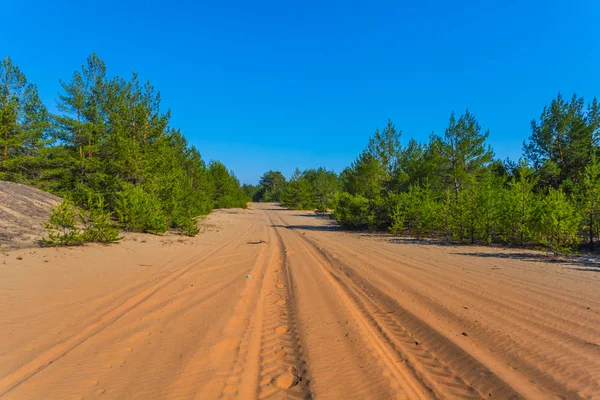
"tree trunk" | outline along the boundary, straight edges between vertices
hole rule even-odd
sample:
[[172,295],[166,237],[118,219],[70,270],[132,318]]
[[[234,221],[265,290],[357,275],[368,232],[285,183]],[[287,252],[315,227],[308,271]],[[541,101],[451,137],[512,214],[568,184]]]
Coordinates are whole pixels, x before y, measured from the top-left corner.
[[[8,123],[6,123],[6,125],[4,135],[5,141],[3,149],[2,168],[2,170],[5,170],[6,166],[5,165],[7,157],[8,141]],[[5,102],[8,108],[9,93],[9,90],[7,89],[5,100]]]
[[77,142],[79,146],[79,150],[80,158],[83,158],[83,151],[81,141],[80,119],[80,111],[78,108],[78,115],[77,122],[78,120],[77,133]]
[[594,219],[593,216],[594,216],[593,211],[591,214],[590,212],[589,231],[590,238],[589,240],[590,252],[593,252],[594,250],[594,242],[593,219]]
[[7,157],[7,147],[8,135],[9,134],[5,133],[5,139],[6,141],[4,145],[3,152],[2,167],[3,171],[5,169],[5,165]]
[[145,127],[144,128],[143,139],[143,143],[146,144],[147,138],[148,123],[148,119],[146,119]]

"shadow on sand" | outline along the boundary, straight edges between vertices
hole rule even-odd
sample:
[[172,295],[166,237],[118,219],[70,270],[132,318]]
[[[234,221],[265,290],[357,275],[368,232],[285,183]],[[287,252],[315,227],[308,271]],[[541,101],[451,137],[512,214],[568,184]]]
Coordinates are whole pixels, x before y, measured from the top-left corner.
[[[465,246],[460,244],[454,243],[444,239],[428,238],[424,238],[420,239],[415,237],[394,237],[388,241],[391,243],[399,244],[420,245],[424,245],[447,246],[451,247],[454,246]],[[391,234],[368,234],[364,236],[371,236],[376,235],[385,237]]]
[[600,260],[597,256],[587,255],[578,256],[558,257],[548,254],[540,253],[518,252],[503,253],[497,252],[488,253],[484,252],[458,252],[454,254],[469,256],[487,258],[512,259],[533,262],[541,262],[567,266],[568,269],[587,272],[600,272]]
[[484,258],[511,259],[532,262],[540,262],[560,265],[572,270],[588,272],[600,272],[600,256],[587,254],[577,256],[571,256],[557,257],[551,254],[544,253],[528,252],[523,251],[519,252],[517,248],[511,248],[501,247],[506,252],[488,252],[464,251],[471,245],[450,242],[442,239],[422,239],[407,237],[396,237],[389,240],[390,243],[413,245],[429,245],[454,247],[458,250],[453,254]]
[[338,226],[334,224],[329,225],[323,225],[319,226],[309,225],[271,225],[272,227],[277,228],[282,228],[294,230],[298,230],[321,231],[341,231],[342,229]]

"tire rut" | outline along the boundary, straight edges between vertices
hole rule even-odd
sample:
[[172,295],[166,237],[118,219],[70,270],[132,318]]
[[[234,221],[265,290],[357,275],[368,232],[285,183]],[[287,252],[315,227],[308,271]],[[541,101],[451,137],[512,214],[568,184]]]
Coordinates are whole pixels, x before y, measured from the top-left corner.
[[396,379],[402,388],[410,390],[409,398],[423,397],[436,398],[484,398],[495,397],[516,399],[522,397],[488,369],[463,350],[419,319],[405,310],[393,300],[369,285],[365,280],[353,274],[337,261],[333,260],[329,254],[304,236],[292,231],[306,250],[331,278],[333,283],[339,286],[340,290],[348,299],[358,318],[362,319],[365,330],[365,336],[369,335],[382,360],[392,377]]
[[254,222],[249,228],[233,238],[220,245],[198,260],[187,263],[182,267],[162,278],[158,282],[123,301],[120,306],[108,310],[93,323],[83,328],[79,333],[64,339],[37,356],[26,364],[0,378],[0,397],[4,396],[34,376],[64,357],[80,345],[104,330],[108,328],[122,317],[146,301],[159,291],[199,265],[221,250],[238,240],[254,228]]
[[[257,263],[261,264],[262,274],[258,277],[261,281],[254,294],[255,302],[244,312],[253,314],[246,319],[245,327],[236,348],[236,354],[220,396],[222,399],[243,398],[270,399],[311,399],[311,395],[306,377],[306,365],[302,358],[302,349],[298,336],[295,317],[293,292],[288,269],[287,255],[279,234],[269,226],[266,254],[261,254]],[[269,221],[269,216],[265,214]]]
[[[541,318],[545,310],[539,311],[524,307],[520,308],[511,306],[512,302],[508,300],[502,302],[463,287],[454,293],[454,299],[463,299],[462,304],[467,303],[466,297],[478,299],[478,304],[491,304],[494,308],[512,311],[512,313],[500,314],[495,314],[494,322],[504,326],[518,326],[510,336],[500,336],[487,325],[471,327],[472,331],[478,337],[493,337],[511,367],[527,373],[533,386],[533,377],[541,385],[556,393],[563,393],[568,397],[578,397],[559,383],[556,376],[570,374],[572,379],[581,382],[582,386],[590,386],[597,391],[597,386],[593,384],[598,368],[592,361],[597,358],[598,350],[596,346],[588,346],[586,341],[565,333],[554,327],[551,322],[537,322],[534,318]],[[422,273],[423,279],[407,276],[399,272],[392,274],[387,271],[380,271],[383,279],[387,279],[391,282],[402,278],[399,284],[413,297],[418,298],[430,308],[437,310],[439,315],[448,314],[439,301],[435,302],[431,296],[425,296],[413,287],[414,284],[425,285],[439,293],[444,293],[447,289],[441,285],[436,285],[433,279],[426,280],[428,275]],[[546,352],[539,351],[535,345],[523,347],[516,344],[520,342],[526,342],[533,337],[538,338],[555,343],[555,348],[559,350],[558,354],[551,355]],[[460,324],[470,325],[461,315],[452,314],[452,318]],[[573,359],[574,355],[580,359],[576,365],[567,363],[564,358]],[[360,261],[368,264],[366,252],[363,257],[359,257]],[[394,261],[390,258],[379,254],[375,258],[381,257],[390,261]],[[540,328],[538,333],[528,328],[529,326]],[[535,362],[524,362],[525,358]],[[525,314],[524,310],[530,311]]]

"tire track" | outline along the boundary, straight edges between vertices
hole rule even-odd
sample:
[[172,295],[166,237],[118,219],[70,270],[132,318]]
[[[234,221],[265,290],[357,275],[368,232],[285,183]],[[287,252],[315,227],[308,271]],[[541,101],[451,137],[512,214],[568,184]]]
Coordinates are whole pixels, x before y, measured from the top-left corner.
[[165,277],[155,284],[124,301],[121,305],[110,310],[99,317],[97,321],[84,328],[78,333],[62,340],[24,365],[0,378],[0,397],[2,397],[68,354],[75,348],[109,327],[126,314],[137,307],[165,287],[201,264],[213,255],[241,238],[255,227],[254,220],[249,228],[206,254],[199,260],[188,263]]
[[[443,315],[456,321],[458,325],[470,326],[470,334],[480,338],[485,338],[496,343],[495,352],[503,355],[509,365],[532,378],[553,392],[564,393],[568,396],[575,395],[559,382],[560,377],[569,376],[569,379],[579,382],[582,387],[588,387],[592,390],[597,390],[598,367],[594,362],[600,353],[597,346],[585,340],[561,331],[550,319],[544,319],[545,309],[537,310],[517,303],[513,308],[511,300],[502,298],[502,302],[465,287],[455,288],[449,297],[456,300],[461,299],[460,304],[470,304],[476,299],[475,304],[491,304],[490,310],[496,309],[510,312],[494,313],[494,318],[484,325],[473,324],[460,315],[451,312],[443,306],[441,300],[436,300],[436,294],[425,295],[415,288],[421,286],[433,289],[434,293],[445,293],[449,288],[437,283],[431,276],[419,270],[411,271],[414,276],[396,271],[378,270],[378,274],[387,282],[396,282],[404,291],[436,311],[439,315]],[[553,354],[539,350],[535,342],[528,346],[519,345],[518,342],[525,343],[531,342],[532,338],[552,342],[558,351]],[[361,249],[354,249],[362,254],[357,259],[367,265],[371,264],[371,260],[380,258],[389,262],[397,261],[381,254],[371,255]],[[509,336],[497,334],[498,329],[490,329],[495,326],[499,329],[503,327],[515,327]],[[576,364],[569,360],[578,359]],[[537,327],[537,331],[528,328]],[[542,319],[541,323],[535,320]]]
[[[257,269],[264,271],[260,276],[261,284],[255,289],[253,307],[241,307],[240,314],[253,313],[248,317],[236,316],[233,324],[240,320],[244,321],[245,328],[239,339],[226,339],[235,341],[235,359],[225,381],[220,397],[224,399],[237,398],[280,399],[307,399],[311,398],[306,377],[306,365],[302,358],[302,348],[298,339],[290,278],[286,252],[279,234],[269,226],[268,233],[267,248],[257,261]],[[265,215],[270,222],[269,215]]]
[[[536,283],[536,286],[532,286],[531,279],[525,279],[512,275],[502,275],[502,280],[507,280],[510,284],[511,289],[517,291],[525,291],[552,301],[542,304],[545,306],[556,304],[563,306],[573,306],[568,315],[558,309],[553,311],[560,318],[571,317],[572,319],[566,322],[576,324],[581,320],[587,317],[585,308],[581,307],[581,303],[590,303],[591,299],[585,297],[571,292],[566,292],[555,288],[543,283]],[[373,247],[369,242],[370,251],[365,248],[353,249],[356,251],[360,251],[368,257],[373,254],[393,262],[398,262],[397,254],[384,246]],[[424,260],[407,254],[403,256],[403,264],[413,268],[417,265],[423,264]],[[468,273],[486,280],[489,276],[487,271],[483,272],[476,268],[471,268]],[[450,259],[444,262],[448,267],[459,268],[463,268],[465,264],[454,262]],[[451,268],[437,272],[443,275],[450,275]],[[597,334],[600,330],[595,329],[588,325],[587,329],[594,330]],[[501,294],[503,299],[513,300],[508,296]],[[526,307],[531,304],[523,303]],[[421,269],[420,273],[427,272]],[[531,298],[533,302],[537,298]],[[577,314],[573,311],[579,311]]]
[[[278,224],[277,229],[290,252],[290,267],[298,295],[296,303],[300,327],[301,338],[306,349],[306,360],[310,366],[311,391],[316,396],[327,399],[331,398],[386,399],[410,398],[397,387],[391,387],[389,380],[389,371],[377,355],[377,350],[363,339],[364,327],[356,323],[356,319],[347,306],[345,300],[318,267],[313,259],[300,244],[298,240]],[[273,218],[279,218],[276,213]]]
[[393,300],[369,285],[365,280],[351,273],[305,236],[291,230],[306,251],[331,279],[332,284],[338,287],[340,294],[346,298],[350,308],[365,330],[365,337],[377,351],[379,357],[386,366],[391,376],[407,394],[409,398],[488,398],[493,395],[502,398],[520,398],[521,396],[488,369],[463,350],[419,319],[405,310]]

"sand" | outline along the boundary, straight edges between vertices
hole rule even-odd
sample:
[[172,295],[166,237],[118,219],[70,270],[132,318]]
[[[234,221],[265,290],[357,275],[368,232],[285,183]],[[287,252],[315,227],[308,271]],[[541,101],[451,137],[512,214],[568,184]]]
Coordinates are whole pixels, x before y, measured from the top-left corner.
[[50,215],[52,208],[58,206],[63,199],[38,189],[22,184],[4,181],[0,181],[0,251],[33,246],[39,244],[45,235],[44,223]]
[[127,234],[123,242],[112,246],[89,245],[70,249],[35,248],[11,250],[0,253],[0,399],[136,399],[313,398],[329,399],[514,398],[548,399],[600,398],[600,266],[592,260],[552,261],[536,251],[470,246],[446,246],[431,242],[339,231],[328,219],[306,212],[285,211],[272,204],[254,204],[251,210],[221,210],[211,214],[197,238]]

